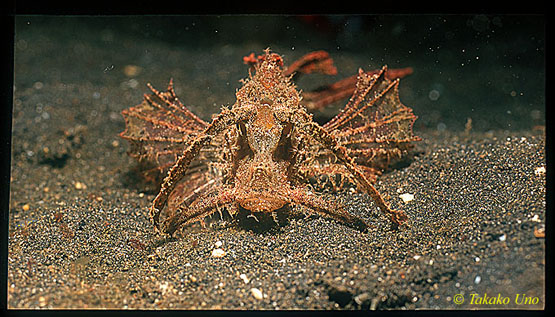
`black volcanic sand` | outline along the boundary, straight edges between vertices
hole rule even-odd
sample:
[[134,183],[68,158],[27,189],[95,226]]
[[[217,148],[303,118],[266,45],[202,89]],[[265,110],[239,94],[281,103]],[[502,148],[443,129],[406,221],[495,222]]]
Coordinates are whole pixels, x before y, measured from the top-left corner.
[[[19,17],[16,25],[15,78],[8,250],[8,308],[253,309],[542,309],[545,302],[545,243],[546,181],[545,137],[538,121],[518,129],[444,129],[465,124],[466,116],[453,121],[443,117],[426,117],[425,92],[419,92],[419,84],[429,86],[430,82],[402,81],[401,90],[413,91],[401,99],[421,117],[415,133],[422,137],[410,162],[396,166],[380,178],[376,186],[393,207],[403,209],[410,218],[408,227],[395,229],[366,195],[347,192],[336,194],[350,212],[373,224],[365,234],[334,221],[309,214],[284,215],[279,225],[270,226],[242,216],[235,223],[217,214],[206,221],[206,229],[198,223],[184,228],[182,236],[166,240],[155,234],[146,213],[156,192],[137,175],[135,161],[126,154],[129,145],[117,136],[125,127],[119,111],[140,102],[148,81],[162,90],[172,76],[180,99],[206,119],[223,104],[232,104],[238,81],[248,73],[240,57],[268,46],[292,59],[316,48],[314,44],[292,48],[277,44],[243,42],[186,49],[154,38],[138,39],[112,25],[88,27],[86,23]],[[354,73],[368,55],[334,52],[337,66],[347,68],[343,74]],[[473,295],[510,298],[507,304],[480,305],[471,301]],[[514,303],[517,293],[531,300],[537,297],[537,304]],[[403,202],[401,194],[414,194],[413,201]],[[493,119],[482,116],[472,120],[484,124]],[[455,304],[456,294],[464,295],[464,304]],[[306,76],[299,84],[312,84]],[[515,102],[511,109],[524,109]],[[338,111],[335,106],[323,113]]]

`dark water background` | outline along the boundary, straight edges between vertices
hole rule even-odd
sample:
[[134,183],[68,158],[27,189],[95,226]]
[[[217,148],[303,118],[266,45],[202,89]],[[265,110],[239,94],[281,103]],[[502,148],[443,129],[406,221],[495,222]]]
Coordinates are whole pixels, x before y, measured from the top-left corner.
[[[365,69],[378,68],[386,63],[390,68],[412,66],[415,73],[402,81],[400,94],[403,102],[414,109],[419,118],[416,129],[463,130],[468,118],[472,118],[473,129],[483,131],[503,129],[522,130],[545,124],[545,17],[541,15],[375,15],[288,16],[282,15],[232,15],[228,16],[168,16],[100,17],[67,16],[53,17],[16,17],[16,67],[25,67],[17,60],[18,50],[22,45],[32,49],[33,43],[21,35],[39,28],[42,37],[35,40],[63,43],[72,42],[73,51],[44,52],[48,54],[61,54],[60,65],[44,65],[42,70],[59,81],[88,80],[94,85],[110,85],[109,71],[121,73],[122,64],[135,64],[145,69],[138,78],[140,89],[146,81],[155,82],[157,73],[161,78],[160,86],[171,76],[179,78],[179,72],[195,76],[185,82],[176,82],[177,86],[195,87],[201,92],[211,88],[206,94],[224,96],[213,102],[220,105],[233,103],[235,88],[239,87],[238,79],[246,76],[245,66],[241,64],[241,57],[251,52],[260,52],[268,46],[285,57],[288,62],[310,51],[323,49],[329,51],[337,64],[340,72],[336,79],[356,73],[358,66]],[[168,47],[177,54],[188,52],[198,54],[204,51],[207,58],[198,60],[179,60],[174,63],[156,49],[161,46]],[[77,71],[83,61],[94,65],[98,70],[86,73]],[[313,79],[305,78],[299,84],[302,89],[314,88]],[[227,85],[216,88],[222,79],[226,79]],[[93,55],[93,50],[100,50],[103,56]],[[18,38],[24,38],[25,43],[18,42]],[[46,80],[34,77],[28,80]]]

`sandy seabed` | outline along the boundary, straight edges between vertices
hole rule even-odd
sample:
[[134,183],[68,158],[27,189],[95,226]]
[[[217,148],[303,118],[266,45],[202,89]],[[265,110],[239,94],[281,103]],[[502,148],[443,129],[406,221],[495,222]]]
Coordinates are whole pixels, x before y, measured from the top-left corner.
[[[267,44],[228,44],[205,49],[182,49],[164,41],[138,40],[108,24],[99,33],[78,22],[75,30],[33,17],[27,25],[22,17],[17,25],[8,250],[8,307],[12,309],[64,308],[165,309],[542,309],[545,303],[545,266],[546,168],[544,129],[532,126],[515,129],[444,129],[450,122],[439,124],[417,104],[430,96],[417,90],[419,82],[401,83],[401,99],[421,117],[415,131],[423,140],[416,145],[414,158],[406,165],[396,167],[383,175],[375,186],[395,208],[402,208],[410,218],[408,228],[395,229],[366,195],[347,192],[336,194],[350,212],[373,224],[366,234],[319,216],[291,214],[284,222],[266,230],[258,230],[255,224],[245,221],[230,225],[216,213],[205,229],[197,223],[187,227],[175,239],[163,239],[153,232],[147,213],[156,192],[137,176],[134,160],[127,155],[128,144],[117,135],[125,126],[120,110],[139,103],[149,81],[162,90],[172,76],[180,99],[206,119],[223,104],[232,104],[238,81],[248,73],[240,58],[253,51],[261,51]],[[366,55],[332,53],[338,67],[354,73]],[[276,43],[272,50],[297,57],[313,49],[296,46],[295,52]],[[412,193],[414,199],[405,203],[399,196]],[[475,117],[473,122],[479,127],[487,118]],[[337,107],[328,109],[320,116],[337,111]]]

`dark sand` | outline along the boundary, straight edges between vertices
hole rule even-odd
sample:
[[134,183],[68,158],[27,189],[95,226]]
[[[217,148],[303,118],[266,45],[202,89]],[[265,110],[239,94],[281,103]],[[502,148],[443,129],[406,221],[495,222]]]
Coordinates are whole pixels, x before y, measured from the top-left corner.
[[[509,41],[493,37],[472,55],[469,70],[457,67],[435,69],[429,53],[418,56],[419,45],[388,57],[380,57],[388,43],[378,31],[372,49],[362,51],[343,34],[346,49],[330,51],[343,77],[354,73],[358,67],[413,66],[416,73],[401,83],[401,99],[420,116],[414,130],[422,137],[409,164],[396,167],[379,179],[376,187],[394,207],[403,209],[410,218],[410,228],[394,229],[365,194],[339,193],[348,210],[373,224],[368,233],[360,233],[337,222],[316,216],[289,215],[282,224],[265,230],[245,218],[235,225],[217,215],[208,220],[206,229],[197,224],[185,228],[182,237],[165,240],[154,233],[146,212],[156,192],[137,177],[134,160],[127,155],[128,144],[117,136],[125,127],[119,111],[140,102],[148,81],[162,90],[172,76],[180,99],[205,118],[225,104],[232,104],[239,79],[248,73],[240,57],[269,46],[290,61],[313,49],[334,49],[328,35],[295,19],[280,18],[273,22],[244,21],[259,39],[210,43],[210,37],[226,36],[235,22],[187,20],[178,28],[203,29],[194,35],[182,34],[160,21],[71,18],[48,19],[19,17],[16,22],[14,103],[8,249],[8,308],[252,309],[542,309],[545,304],[545,242],[540,233],[545,229],[546,199],[544,108],[543,32],[533,40],[526,32],[527,18],[502,18],[505,29],[517,20],[522,34],[512,36],[514,46],[524,41],[538,55],[523,62],[514,51],[478,75],[475,54],[484,60]],[[452,53],[439,50],[441,63],[456,65],[464,38],[455,44],[440,43]],[[510,303],[487,305],[471,303],[472,294],[508,297]],[[278,36],[276,32],[261,36],[255,25],[271,30],[272,22],[294,33]],[[299,86],[306,90],[330,79],[318,76],[301,78]],[[535,299],[537,304],[515,303],[517,293]],[[465,27],[470,42],[479,25],[460,23]],[[473,130],[463,131],[467,117],[472,117]],[[339,108],[341,103],[317,116],[322,119]],[[408,192],[415,198],[406,204],[399,196]],[[466,299],[460,306],[453,301],[459,293]],[[223,257],[214,256],[214,249],[224,250]],[[487,28],[504,29],[492,21]]]

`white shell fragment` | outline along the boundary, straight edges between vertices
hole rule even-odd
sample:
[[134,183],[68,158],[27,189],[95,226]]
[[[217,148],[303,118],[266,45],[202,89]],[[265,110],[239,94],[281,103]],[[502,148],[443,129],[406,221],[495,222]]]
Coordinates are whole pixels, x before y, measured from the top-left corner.
[[257,288],[252,288],[251,291],[252,294],[255,299],[259,300],[263,299],[263,295],[262,291]]
[[407,193],[403,194],[399,195],[399,196],[403,201],[404,202],[406,203],[411,201],[414,200],[414,195],[409,193]]
[[226,254],[226,253],[223,249],[217,248],[212,251],[212,256],[218,258],[224,257]]
[[534,172],[536,176],[542,176],[546,174],[546,168],[543,166],[539,167],[537,167]]
[[245,284],[248,284],[249,282],[249,280],[247,276],[245,275],[247,274],[240,274],[239,277],[243,280]]

